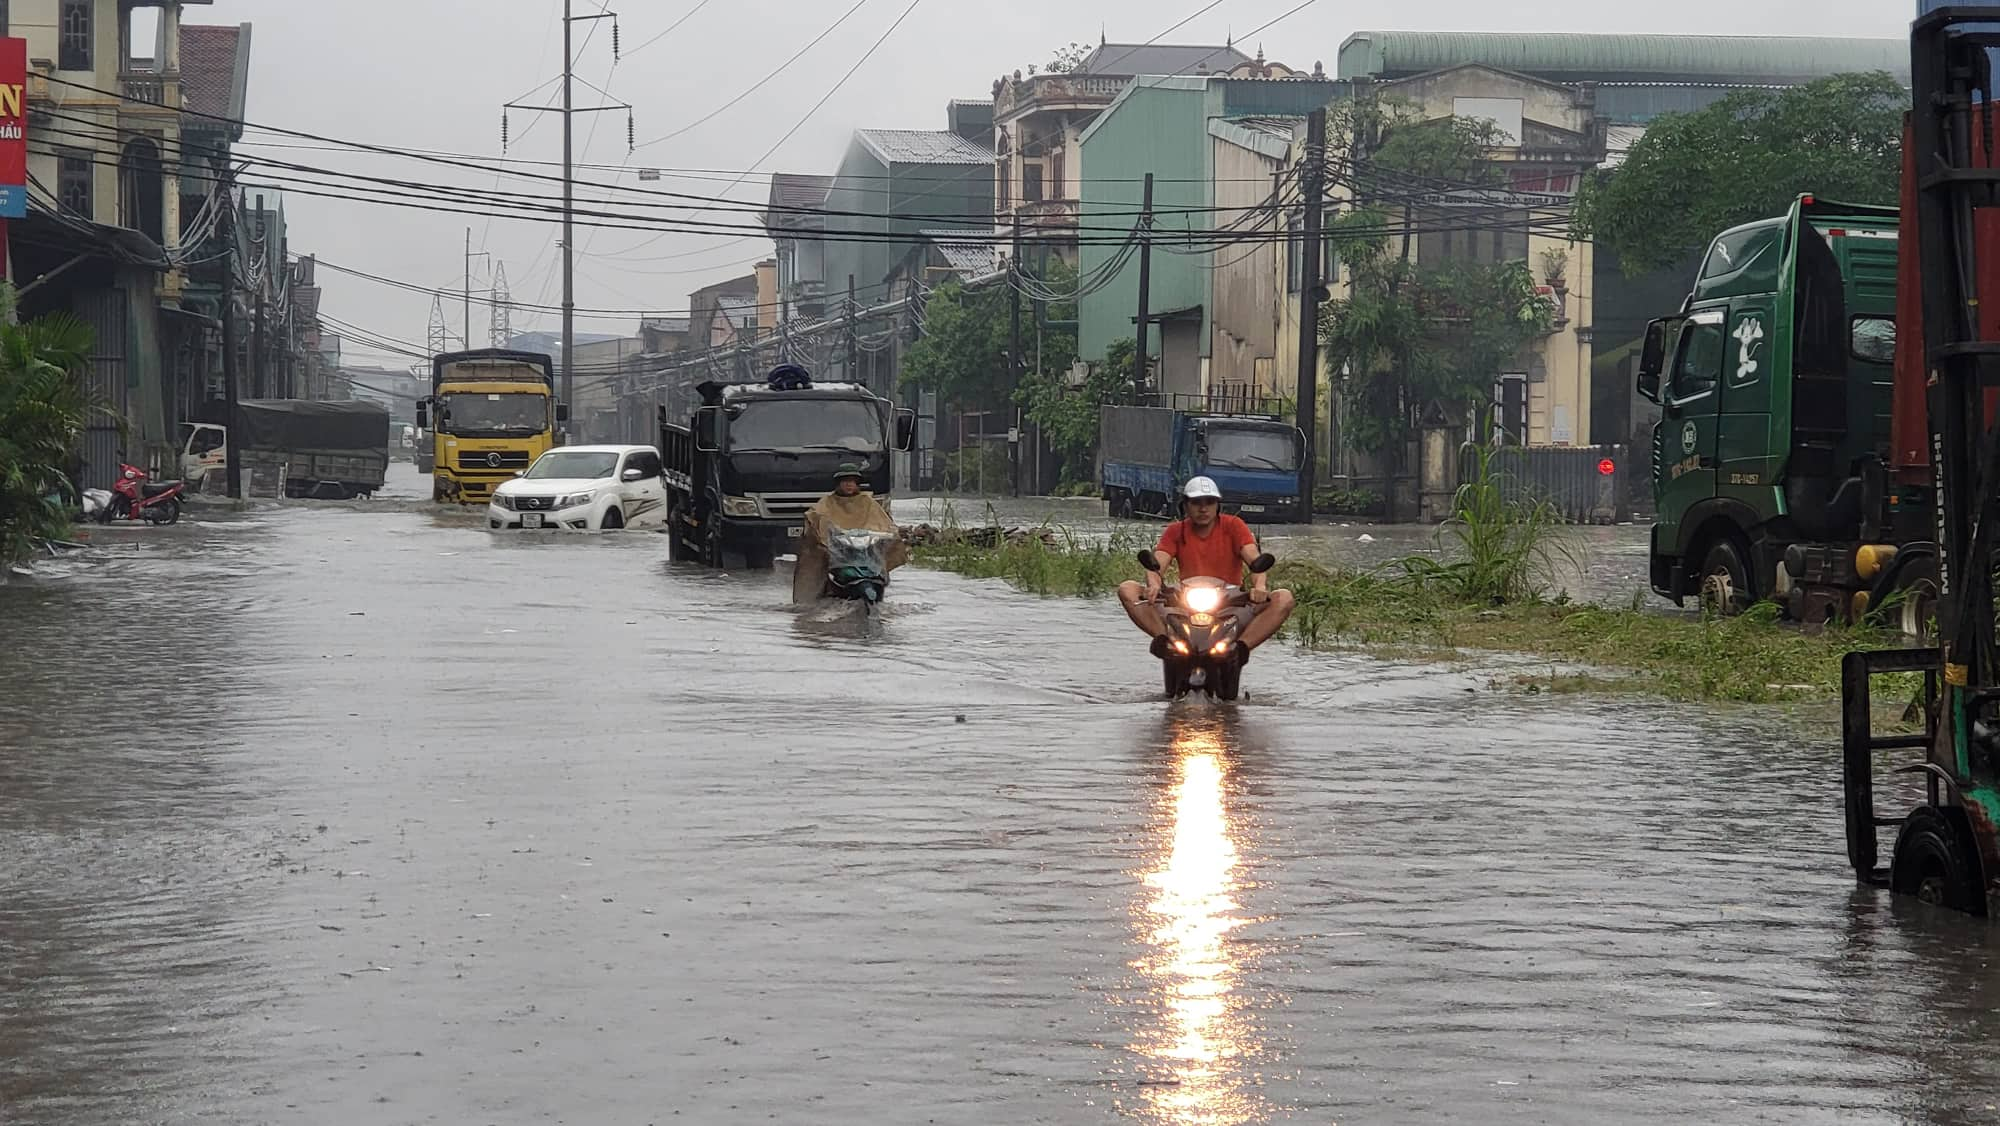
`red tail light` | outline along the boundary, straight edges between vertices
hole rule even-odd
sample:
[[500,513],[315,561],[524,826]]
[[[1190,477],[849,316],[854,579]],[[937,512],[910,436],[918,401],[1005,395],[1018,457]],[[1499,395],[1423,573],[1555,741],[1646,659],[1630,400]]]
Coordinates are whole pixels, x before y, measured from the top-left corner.
[[1599,461],[1597,468],[1600,475],[1609,476],[1615,472],[1616,466],[1612,459],[1607,458]]

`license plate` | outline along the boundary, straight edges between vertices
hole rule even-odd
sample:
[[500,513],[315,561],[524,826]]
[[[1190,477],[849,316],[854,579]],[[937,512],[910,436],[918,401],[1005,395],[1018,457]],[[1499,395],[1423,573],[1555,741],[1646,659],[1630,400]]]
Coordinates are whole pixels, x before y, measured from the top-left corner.
[[1261,513],[1265,511],[1265,506],[1261,505],[1256,505],[1246,504],[1241,506],[1241,511],[1253,513]]
[[539,513],[529,513],[522,516],[522,525],[524,529],[532,529],[544,527],[544,515]]
[[802,533],[802,527],[790,527],[786,530],[789,538],[799,538]]

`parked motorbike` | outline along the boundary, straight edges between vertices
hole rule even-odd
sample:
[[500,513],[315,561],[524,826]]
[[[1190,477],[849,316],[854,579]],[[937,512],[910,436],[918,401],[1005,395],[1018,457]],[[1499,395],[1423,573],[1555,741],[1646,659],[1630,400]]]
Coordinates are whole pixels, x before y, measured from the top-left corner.
[[[1162,589],[1155,604],[1167,628],[1167,635],[1156,643],[1155,651],[1161,657],[1165,690],[1171,700],[1199,690],[1216,699],[1233,702],[1239,695],[1244,653],[1240,652],[1240,636],[1257,611],[1243,587],[1210,577],[1194,577]],[[1266,552],[1249,565],[1252,573],[1267,573],[1276,563],[1275,557]],[[1141,550],[1137,559],[1147,570],[1157,573],[1162,569],[1152,550]]]
[[[180,518],[186,487],[186,481],[153,482],[143,469],[124,463],[111,491],[109,499],[94,510],[93,517],[102,524],[117,520],[141,520],[158,525],[173,524]],[[88,490],[85,499],[86,512],[91,509],[94,490]]]
[[828,566],[823,597],[862,602],[869,617],[877,614],[889,580],[887,551],[898,539],[897,534],[860,529],[852,530],[835,530],[827,535]]

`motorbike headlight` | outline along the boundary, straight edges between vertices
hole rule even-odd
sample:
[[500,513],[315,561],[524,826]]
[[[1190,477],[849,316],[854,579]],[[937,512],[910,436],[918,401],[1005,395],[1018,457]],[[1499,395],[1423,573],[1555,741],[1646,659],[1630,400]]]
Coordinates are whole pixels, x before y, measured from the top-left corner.
[[582,492],[563,495],[557,498],[554,508],[561,509],[577,506],[584,506],[593,503],[596,497],[596,492]]
[[758,502],[754,498],[729,496],[723,498],[722,507],[724,515],[735,517],[755,517],[759,515]]
[[1187,607],[1197,613],[1211,613],[1220,606],[1222,599],[1222,591],[1213,587],[1195,587],[1185,591],[1184,600]]
[[1219,656],[1227,655],[1233,643],[1232,639],[1228,638],[1224,638],[1213,645],[1210,651],[1212,655]]

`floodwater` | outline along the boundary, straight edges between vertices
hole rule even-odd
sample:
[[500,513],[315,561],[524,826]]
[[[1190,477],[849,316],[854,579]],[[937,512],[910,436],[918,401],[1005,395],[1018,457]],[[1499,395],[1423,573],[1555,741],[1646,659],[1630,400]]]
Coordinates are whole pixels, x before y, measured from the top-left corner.
[[1109,604],[1037,599],[940,573],[901,571],[879,635],[790,611],[784,576],[716,574],[666,564],[660,535],[494,538],[470,519],[390,500],[196,514],[179,527],[98,532],[99,548],[0,593],[0,1122],[48,1126],[112,1123],[1253,1123],[2000,1122],[1999,944],[1986,926],[1856,892],[1842,858],[1832,717],[1494,692],[1480,674],[1267,648],[1246,671],[1244,704],[1162,703],[1156,667]]

